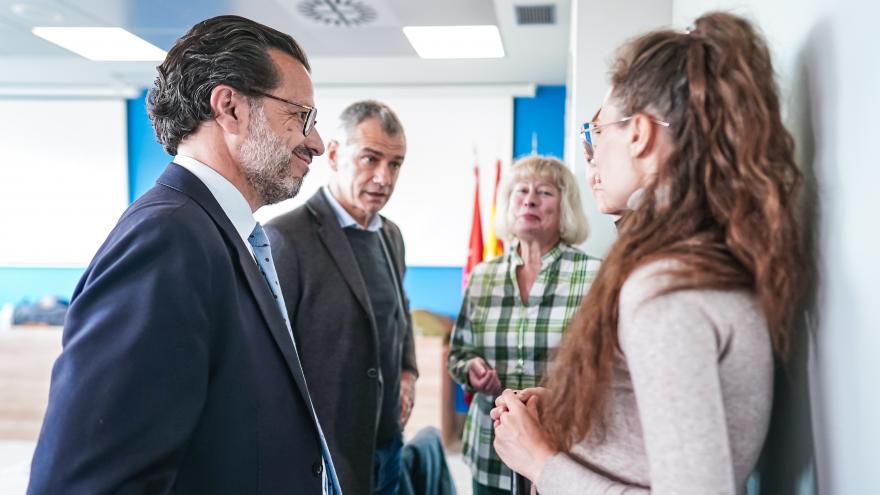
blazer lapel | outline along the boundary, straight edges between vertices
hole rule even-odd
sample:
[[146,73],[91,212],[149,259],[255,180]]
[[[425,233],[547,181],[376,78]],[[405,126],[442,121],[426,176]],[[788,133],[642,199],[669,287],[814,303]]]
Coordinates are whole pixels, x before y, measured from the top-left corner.
[[323,191],[319,190],[309,200],[306,205],[310,212],[316,219],[319,237],[336,264],[347,284],[367,314],[372,315],[372,309],[369,302],[367,289],[362,275],[349,243],[339,224],[335,214],[327,202]]
[[305,402],[311,408],[312,404],[299,357],[293,340],[277,304],[274,299],[268,286],[265,277],[261,274],[251,253],[239,243],[235,244],[239,262],[249,286],[254,295],[265,322],[276,344],[279,348]]
[[280,350],[295,382],[305,402],[311,408],[311,401],[299,358],[283,318],[266,282],[249,250],[245,246],[230,220],[205,185],[196,177],[184,168],[172,162],[156,182],[176,190],[190,197],[203,208],[212,219],[228,243],[235,251],[237,259],[250,289],[254,295],[267,327]]

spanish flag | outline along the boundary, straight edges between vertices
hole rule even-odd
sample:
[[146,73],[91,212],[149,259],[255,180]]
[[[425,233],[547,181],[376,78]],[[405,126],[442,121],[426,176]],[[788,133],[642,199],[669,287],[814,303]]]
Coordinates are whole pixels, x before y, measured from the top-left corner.
[[483,260],[488,260],[503,254],[503,244],[501,240],[496,237],[495,226],[495,222],[498,190],[501,176],[501,160],[496,160],[496,173],[491,210],[489,228],[487,238],[484,248],[483,255]]

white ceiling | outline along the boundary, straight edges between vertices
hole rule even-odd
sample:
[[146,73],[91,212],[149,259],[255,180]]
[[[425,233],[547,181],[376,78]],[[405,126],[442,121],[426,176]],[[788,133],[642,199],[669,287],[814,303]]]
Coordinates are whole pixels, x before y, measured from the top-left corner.
[[[99,94],[132,92],[149,85],[153,81],[155,62],[92,62],[32,35],[30,29],[35,26],[121,26],[165,50],[196,21],[222,14],[243,15],[291,34],[305,48],[313,67],[313,78],[317,86],[505,84],[518,83],[565,84],[568,47],[570,0],[0,0],[0,94]],[[400,29],[404,25],[473,25],[496,24],[500,30],[506,55],[500,59],[422,60],[417,56]],[[515,5],[556,5],[556,24],[548,26],[518,26],[515,17]],[[332,9],[340,10],[350,25],[323,24],[307,18],[300,9],[302,3],[313,4],[312,12],[327,13]],[[370,11],[368,22],[356,26],[359,13],[355,4],[366,5]]]

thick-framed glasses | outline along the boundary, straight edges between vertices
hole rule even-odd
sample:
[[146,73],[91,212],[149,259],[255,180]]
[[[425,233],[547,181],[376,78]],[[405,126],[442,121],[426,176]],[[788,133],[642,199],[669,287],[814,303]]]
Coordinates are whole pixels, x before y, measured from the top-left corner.
[[314,107],[294,102],[283,98],[266,93],[260,92],[255,92],[259,95],[298,107],[306,110],[306,115],[303,121],[303,127],[302,132],[304,136],[308,136],[311,131],[314,127],[316,123],[317,109]]
[[[615,121],[599,124],[595,122],[599,114],[598,110],[592,120],[583,124],[582,128],[579,132],[584,149],[585,156],[589,165],[594,165],[593,160],[594,158],[595,146],[594,142],[595,136],[601,134],[602,129],[609,126],[625,123],[630,121],[635,116],[628,116]],[[650,120],[656,124],[665,127],[669,127],[669,123],[649,116]]]

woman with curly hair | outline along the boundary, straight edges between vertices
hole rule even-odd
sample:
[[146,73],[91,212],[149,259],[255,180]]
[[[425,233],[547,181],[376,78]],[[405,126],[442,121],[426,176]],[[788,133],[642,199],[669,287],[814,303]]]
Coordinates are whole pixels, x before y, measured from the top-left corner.
[[542,495],[612,493],[641,494],[741,494],[758,458],[767,430],[772,406],[774,357],[785,360],[792,340],[792,315],[801,291],[802,257],[796,213],[800,174],[794,162],[793,139],[783,126],[777,89],[767,44],[748,21],[730,14],[712,13],[699,18],[689,32],[659,31],[644,35],[622,46],[612,70],[611,89],[600,111],[582,130],[593,192],[602,211],[624,212],[618,236],[565,336],[544,388],[503,392],[491,413],[495,428],[495,451],[508,466],[532,480]]

